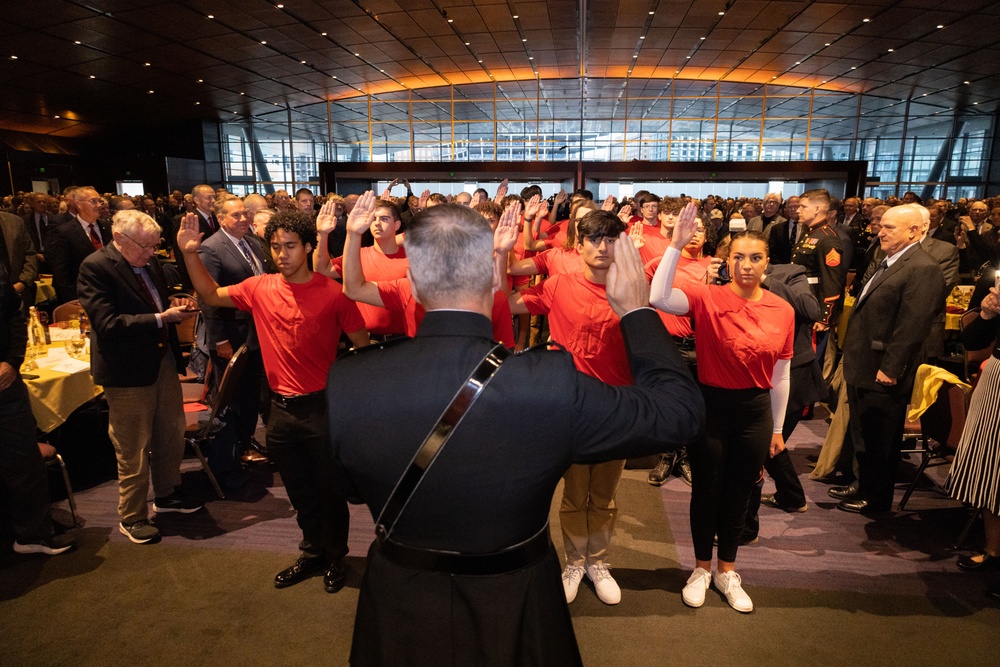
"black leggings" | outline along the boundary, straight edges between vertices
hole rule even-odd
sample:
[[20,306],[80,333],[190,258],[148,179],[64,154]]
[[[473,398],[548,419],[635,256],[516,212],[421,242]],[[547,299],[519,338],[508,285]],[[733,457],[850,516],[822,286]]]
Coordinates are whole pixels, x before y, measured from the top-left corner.
[[690,509],[691,528],[696,560],[707,561],[712,559],[714,538],[718,535],[718,560],[730,562],[735,561],[749,498],[768,454],[773,431],[769,391],[765,389],[725,389],[701,385],[707,409],[706,432],[702,438],[688,447],[693,482]]

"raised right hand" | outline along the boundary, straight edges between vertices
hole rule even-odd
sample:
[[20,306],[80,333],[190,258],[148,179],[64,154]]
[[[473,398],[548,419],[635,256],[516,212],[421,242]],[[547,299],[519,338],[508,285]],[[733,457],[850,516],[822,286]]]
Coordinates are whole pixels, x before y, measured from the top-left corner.
[[331,198],[322,206],[317,216],[316,224],[318,233],[322,235],[328,234],[334,231],[336,227],[335,203]]
[[369,228],[376,201],[373,191],[369,190],[364,193],[358,200],[347,219],[346,225],[346,229],[348,233],[360,235]]
[[697,222],[698,210],[694,203],[688,203],[681,212],[674,227],[672,235],[671,245],[679,250],[689,243],[693,238],[697,231]]
[[189,213],[181,218],[179,225],[177,236],[178,248],[184,253],[196,253],[200,247],[203,233],[199,231],[199,216],[195,213]]
[[642,261],[638,251],[634,246],[627,233],[621,232],[616,244],[614,261],[608,272],[606,290],[607,299],[614,312],[620,317],[634,310],[649,306],[649,286]]

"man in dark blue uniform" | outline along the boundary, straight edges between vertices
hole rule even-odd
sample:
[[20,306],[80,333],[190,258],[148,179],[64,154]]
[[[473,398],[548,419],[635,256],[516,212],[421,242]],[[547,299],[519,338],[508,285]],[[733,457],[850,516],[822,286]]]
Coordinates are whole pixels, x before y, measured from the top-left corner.
[[[572,463],[591,463],[661,452],[664,442],[685,443],[697,435],[703,419],[703,403],[697,387],[657,314],[648,308],[648,287],[637,251],[623,233],[607,287],[608,300],[619,317],[636,385],[614,388],[575,370],[570,354],[542,349],[506,359],[416,489],[390,536],[372,545],[360,594],[350,663],[356,667],[380,664],[582,664],[560,580],[561,567],[546,524],[553,493],[562,474]],[[331,369],[326,400],[340,409],[330,412],[330,444],[343,469],[342,493],[367,503],[374,517],[379,515],[407,465],[454,395],[492,347],[493,239],[487,220],[466,206],[442,204],[417,215],[405,238],[413,290],[428,312],[415,338],[344,358]],[[373,205],[370,192],[356,206]],[[387,401],[392,402],[393,418],[385,419]],[[500,256],[513,244],[498,243]],[[462,560],[460,572],[451,563]]]

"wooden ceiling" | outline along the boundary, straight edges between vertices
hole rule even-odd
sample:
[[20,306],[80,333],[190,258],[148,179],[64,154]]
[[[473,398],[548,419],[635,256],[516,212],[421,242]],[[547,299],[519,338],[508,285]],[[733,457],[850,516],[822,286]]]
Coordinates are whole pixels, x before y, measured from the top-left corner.
[[7,0],[0,25],[0,128],[61,136],[91,136],[122,128],[150,127],[195,118],[229,120],[375,94],[421,99],[440,95],[441,86],[468,86],[472,97],[500,82],[509,97],[534,97],[538,90],[568,92],[545,94],[550,118],[609,117],[624,113],[610,93],[625,85],[662,90],[668,80],[697,86],[722,80],[758,96],[763,84],[866,93],[894,100],[912,99],[935,109],[967,108],[994,113],[1000,92],[1000,4],[992,0],[895,0],[851,2],[808,0],[290,0],[279,2],[259,0]]

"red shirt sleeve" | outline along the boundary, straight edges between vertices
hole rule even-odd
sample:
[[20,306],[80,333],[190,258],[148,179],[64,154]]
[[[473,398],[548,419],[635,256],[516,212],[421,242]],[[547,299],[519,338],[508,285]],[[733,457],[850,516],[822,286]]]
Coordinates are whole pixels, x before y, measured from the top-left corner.
[[552,277],[545,280],[520,292],[521,297],[530,314],[535,315],[545,315],[549,313],[552,307],[553,283],[556,277]]
[[239,284],[229,286],[226,288],[229,297],[238,309],[246,311],[252,311],[254,303],[253,294],[264,275],[247,278]]
[[[396,280],[377,282],[376,285],[385,308],[390,311],[397,312],[405,311],[406,302],[407,298],[411,292],[409,288],[408,279],[398,279]],[[405,288],[401,283],[406,283]]]

